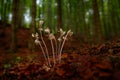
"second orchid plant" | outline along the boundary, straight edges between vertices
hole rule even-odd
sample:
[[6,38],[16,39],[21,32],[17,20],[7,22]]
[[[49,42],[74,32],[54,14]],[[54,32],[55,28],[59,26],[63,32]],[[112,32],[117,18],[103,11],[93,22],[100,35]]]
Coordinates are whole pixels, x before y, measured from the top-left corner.
[[[53,64],[51,64],[50,56],[48,50],[48,48],[46,44],[42,35],[43,28],[42,27],[44,22],[43,21],[39,21],[39,29],[40,33],[31,34],[33,35],[31,36],[35,38],[35,44],[40,46],[42,52],[46,62],[46,66],[50,68],[51,67],[53,67],[57,64],[55,63],[60,63],[61,61],[62,52],[65,42],[67,39],[67,38],[72,36],[73,32],[70,30],[66,31],[68,32],[63,31],[60,27],[59,33],[59,37],[56,38],[54,34],[51,32],[49,28],[47,28],[43,31],[47,34],[49,40],[50,40],[52,54]],[[41,42],[40,40],[41,38]]]

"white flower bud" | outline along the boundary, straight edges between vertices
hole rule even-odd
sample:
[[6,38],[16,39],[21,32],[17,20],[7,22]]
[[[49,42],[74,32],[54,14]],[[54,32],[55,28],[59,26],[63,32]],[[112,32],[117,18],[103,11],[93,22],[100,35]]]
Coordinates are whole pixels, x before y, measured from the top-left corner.
[[40,26],[39,31],[43,31],[43,30]]
[[68,30],[67,34],[69,35],[67,36],[72,36],[73,34],[74,33],[70,30]]
[[58,40],[60,43],[62,41],[61,37],[59,37]]
[[69,34],[67,35],[72,36],[73,34],[73,32],[69,32]]
[[55,36],[51,33],[50,35],[49,33],[49,38],[50,40],[55,39]]
[[40,27],[43,25],[44,21],[40,20],[39,23]]
[[63,40],[67,40],[67,38],[63,36]]
[[36,38],[39,36],[37,32],[35,35]]
[[65,33],[65,31],[63,31],[60,27],[60,34],[62,37]]
[[50,69],[51,68],[45,65],[43,65],[43,68],[47,73]]
[[32,37],[35,37],[35,34],[32,33]]
[[62,28],[60,28],[60,32],[63,32]]
[[65,31],[61,33],[61,36],[64,36],[66,32]]
[[45,30],[46,33],[50,34],[50,30],[51,29],[47,28]]
[[35,39],[35,43],[37,46],[40,42],[38,39]]
[[71,32],[71,30],[69,30],[68,29],[67,34]]

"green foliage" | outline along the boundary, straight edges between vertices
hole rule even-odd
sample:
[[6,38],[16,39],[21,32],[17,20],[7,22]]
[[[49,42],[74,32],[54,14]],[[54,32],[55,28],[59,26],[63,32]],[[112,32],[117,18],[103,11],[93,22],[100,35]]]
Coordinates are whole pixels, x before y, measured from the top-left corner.
[[3,65],[4,68],[8,68],[12,66],[8,63],[7,63]]
[[[92,0],[62,0],[62,11],[61,9],[62,15],[62,25],[64,30],[72,29],[74,33],[75,33],[78,35],[82,35],[86,37],[87,38],[92,36],[92,32],[94,35],[94,29],[93,25],[96,23],[93,23],[93,15]],[[120,1],[116,0],[97,0],[99,10],[100,18],[100,22],[102,31],[101,33],[104,37],[108,37],[109,35],[109,38],[113,36],[119,35],[120,31],[120,26],[119,28],[120,22],[119,24],[120,16],[120,8],[119,10],[120,5]],[[57,23],[58,16],[59,16],[57,12],[58,6],[57,0],[36,0],[37,5],[36,3],[37,8],[36,13],[36,19],[35,17],[36,23],[36,27],[38,27],[38,25],[37,21],[41,20],[41,19],[45,21],[46,22],[45,25],[49,27],[52,31],[56,33],[59,27],[56,25],[61,23]],[[29,28],[30,28],[31,19],[30,10],[31,12],[32,1],[30,0],[20,0],[19,4],[19,8],[18,10],[19,14],[18,16],[19,26],[23,26]],[[0,0],[0,18],[3,22],[4,21],[8,23],[11,23],[12,17],[11,18],[12,14],[12,1],[14,0]],[[45,27],[46,26],[42,27],[45,28]]]
[[17,56],[15,59],[15,63],[18,63],[23,59],[19,56]]

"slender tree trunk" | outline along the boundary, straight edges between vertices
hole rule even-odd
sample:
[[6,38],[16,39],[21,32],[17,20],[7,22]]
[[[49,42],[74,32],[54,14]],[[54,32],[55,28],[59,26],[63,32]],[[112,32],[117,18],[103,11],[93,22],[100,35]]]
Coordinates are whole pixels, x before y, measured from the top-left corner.
[[6,15],[7,13],[7,2],[6,2],[3,0],[0,2],[2,3],[1,6],[2,7],[1,11],[2,15],[1,16],[3,25],[2,23],[2,36],[5,36],[5,29],[7,21]]
[[[51,22],[54,24],[52,24],[55,31],[56,33],[57,31],[57,27],[58,29],[57,25],[56,27],[57,21],[55,17],[57,16],[55,16],[57,12],[56,13],[56,8],[54,4],[54,7],[52,9],[52,15],[54,15],[54,17],[52,17],[53,21]],[[56,0],[51,0],[53,1],[52,4],[56,3]]]
[[71,27],[71,20],[72,22],[71,17],[71,12],[70,8],[71,4],[70,5],[70,0],[66,1],[66,8],[67,6],[66,11],[67,11],[66,14],[67,18],[66,22],[67,22],[66,30],[71,29],[72,25]]
[[[31,35],[33,33],[35,33],[36,27],[36,20],[35,22],[36,16],[36,0],[32,0],[31,13],[32,18],[30,26],[30,31]],[[33,41],[32,36],[30,36],[29,47],[30,50],[34,51],[35,46],[34,45],[34,39]]]
[[4,31],[5,32],[6,23],[7,23],[6,17],[7,7],[7,3],[4,3],[4,7],[3,14],[3,35],[5,35]]
[[24,27],[24,18],[25,6],[25,0],[21,0],[20,3],[22,4],[20,4],[18,9],[19,13],[18,20],[18,28]]
[[3,19],[4,11],[4,0],[1,0],[0,7],[1,5],[1,13],[0,11],[1,15],[1,17],[2,23],[3,21],[4,17]]
[[[80,7],[79,3],[80,5],[80,1],[78,0],[76,0],[74,3],[74,10],[76,10],[72,12],[76,12],[74,14],[74,22],[75,24],[73,25],[77,27],[75,27],[76,29],[76,33],[79,37],[81,33],[81,29],[80,31],[81,28],[80,23],[82,23],[78,21],[80,21],[81,14],[80,16],[81,12],[80,14],[80,9],[77,7]],[[80,17],[78,17],[79,14]],[[78,9],[79,9],[79,10],[78,11]]]
[[81,15],[82,13],[81,18],[82,18],[81,21],[82,19],[81,23],[82,21],[83,33],[84,41],[87,41],[87,37],[88,39],[87,34],[87,29],[85,19],[85,7],[86,9],[85,5],[84,0],[81,0]]
[[97,0],[92,0],[93,12],[93,18],[94,32],[94,42],[96,43],[100,43],[102,39],[101,31],[101,27],[100,18],[99,11],[98,4]]
[[107,39],[107,35],[109,34],[108,30],[108,26],[106,22],[107,18],[106,20],[106,16],[104,8],[104,0],[101,0],[101,5],[102,17],[102,25],[104,38]]
[[12,19],[12,24],[11,31],[12,29],[11,33],[12,31],[11,36],[11,50],[14,54],[15,53],[17,48],[16,43],[17,39],[16,41],[16,29],[18,26],[17,22],[18,12],[17,8],[18,9],[19,0],[13,0],[13,2],[12,6],[13,4],[12,9],[12,16],[13,14]]
[[[42,7],[41,11],[42,17],[41,18],[45,20],[45,19],[46,13],[45,15],[46,11],[45,13],[46,8],[44,7],[46,7],[45,2],[47,1],[43,0],[42,1]],[[41,27],[44,29],[45,29],[45,26]]]
[[[116,27],[113,25],[114,23],[113,24],[114,20],[112,16],[113,16],[113,12],[112,12],[112,1],[111,0],[108,0],[108,12],[107,12],[108,14],[107,15],[109,16],[107,18],[108,20],[107,21],[108,21],[108,25],[109,25],[108,32],[110,33],[108,35],[109,36],[108,39],[111,39],[115,35],[115,32],[113,26]],[[113,19],[113,20],[112,19]],[[113,22],[112,21],[113,21]]]
[[48,17],[48,22],[47,20],[48,24],[48,27],[52,30],[53,29],[52,26],[52,0],[49,0],[48,3],[48,12],[47,17],[48,15],[47,19]]
[[61,28],[62,28],[62,0],[57,0],[58,7],[57,8],[58,17],[57,18],[57,25],[58,29]]
[[118,13],[119,8],[116,6],[118,6],[117,2],[118,4],[117,0],[115,0],[113,3],[112,0],[111,1],[111,15],[112,19],[111,17],[112,21],[112,29],[113,29],[115,34],[114,34],[113,38],[114,37],[118,34],[119,36],[118,32],[120,31],[118,31],[119,23],[118,16],[119,18]]

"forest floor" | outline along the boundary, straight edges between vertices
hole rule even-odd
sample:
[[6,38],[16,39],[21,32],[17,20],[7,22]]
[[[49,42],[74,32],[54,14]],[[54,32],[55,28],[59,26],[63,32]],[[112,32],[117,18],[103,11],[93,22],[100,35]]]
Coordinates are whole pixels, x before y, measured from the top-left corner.
[[120,38],[117,38],[110,41],[105,42],[101,44],[94,45],[90,45],[86,43],[80,43],[80,40],[73,36],[74,37],[70,40],[66,42],[63,52],[62,59],[61,63],[56,65],[53,70],[53,68],[52,68],[48,71],[47,72],[44,68],[43,70],[43,65],[44,59],[40,49],[38,48],[33,52],[28,49],[28,41],[31,34],[30,34],[28,29],[19,29],[16,34],[17,36],[17,44],[18,48],[16,53],[10,53],[10,37],[11,31],[10,27],[6,27],[5,30],[5,35],[2,35],[1,31],[3,30],[1,28],[0,31],[0,80],[120,80]]

